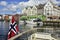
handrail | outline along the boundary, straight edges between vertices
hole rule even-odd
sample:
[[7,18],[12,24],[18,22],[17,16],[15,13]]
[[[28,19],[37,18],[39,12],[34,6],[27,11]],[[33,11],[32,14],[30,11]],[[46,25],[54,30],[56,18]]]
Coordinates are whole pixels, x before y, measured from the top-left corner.
[[12,40],[13,40],[19,37],[25,33],[32,31],[39,29],[54,29],[52,28],[35,28],[31,29],[27,31],[20,33],[17,35],[9,39]]

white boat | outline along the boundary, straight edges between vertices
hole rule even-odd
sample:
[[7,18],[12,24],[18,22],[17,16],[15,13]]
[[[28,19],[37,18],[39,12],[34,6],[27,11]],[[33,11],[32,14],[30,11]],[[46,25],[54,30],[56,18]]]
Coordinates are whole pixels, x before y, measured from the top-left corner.
[[51,34],[47,33],[36,33],[32,34],[29,38],[28,36],[28,40],[58,40],[56,39],[51,36]]
[[24,21],[19,21],[19,24],[22,25],[24,24]]

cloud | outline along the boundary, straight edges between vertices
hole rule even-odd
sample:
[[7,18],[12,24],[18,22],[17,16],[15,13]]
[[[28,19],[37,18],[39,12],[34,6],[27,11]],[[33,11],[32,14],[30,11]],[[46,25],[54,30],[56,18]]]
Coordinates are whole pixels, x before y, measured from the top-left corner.
[[[26,2],[21,2],[17,3],[17,5],[13,3],[9,4],[5,1],[1,1],[0,4],[0,5],[5,6],[6,6],[6,9],[4,7],[4,10],[9,9],[9,10],[14,11],[16,11],[17,8],[23,9],[24,7],[37,5],[39,4],[43,4],[47,2],[48,1],[50,0],[30,0]],[[59,3],[55,0],[51,0],[52,2],[56,4],[57,3]],[[8,4],[8,5],[7,6],[7,4]]]
[[[9,3],[5,1],[1,1],[0,4],[2,6],[6,6],[6,7],[0,10],[0,12],[3,11],[9,11],[14,12],[18,10],[16,9],[21,9],[21,10],[28,6],[32,6],[40,4],[43,4],[47,2],[48,1],[50,0],[28,0],[30,1],[24,2],[20,2],[16,4],[17,3],[13,3],[7,4]],[[51,1],[56,4],[59,3],[55,0],[51,0]],[[16,13],[20,13],[22,12],[18,12]]]
[[2,1],[1,0],[0,5],[5,6],[7,5],[7,2],[6,1]]
[[18,4],[18,8],[23,9],[28,6],[32,6],[40,4],[44,4],[47,0],[30,0],[26,2],[19,2]]
[[6,8],[4,8],[0,10],[0,12],[7,11],[9,9]]
[[17,5],[19,9],[22,9],[26,7],[25,3],[24,5],[25,2],[19,2],[21,3],[17,3],[19,4]]
[[13,4],[11,4],[7,6],[8,9],[12,11],[16,11],[17,7],[17,5]]
[[51,0],[54,4],[58,4],[59,2],[55,0]]
[[37,5],[41,3],[42,4],[46,2],[48,0],[43,1],[45,0],[30,0],[27,2],[20,2],[19,5],[22,6],[32,6]]
[[0,12],[3,11],[1,12],[6,11],[16,11],[18,7],[16,7],[18,6],[14,4],[10,4],[0,10]]
[[15,13],[20,14],[22,12],[17,12]]
[[59,2],[55,0],[30,0],[27,2],[20,2],[18,5],[19,7],[23,9],[24,7],[37,5],[47,3],[49,1],[51,1],[55,4],[59,4],[60,2]]

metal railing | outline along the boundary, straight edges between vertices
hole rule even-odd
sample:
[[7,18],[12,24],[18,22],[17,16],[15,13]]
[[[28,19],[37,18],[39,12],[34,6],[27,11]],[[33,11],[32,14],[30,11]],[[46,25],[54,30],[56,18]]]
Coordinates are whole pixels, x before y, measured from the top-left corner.
[[[20,33],[17,35],[11,38],[10,40],[15,40],[21,37],[21,39],[23,35],[24,36],[27,38],[29,36],[26,37],[25,35],[29,34],[32,35],[33,33],[40,32],[45,32],[42,30],[52,30],[54,28],[33,28],[33,29]],[[39,30],[41,31],[38,31]]]

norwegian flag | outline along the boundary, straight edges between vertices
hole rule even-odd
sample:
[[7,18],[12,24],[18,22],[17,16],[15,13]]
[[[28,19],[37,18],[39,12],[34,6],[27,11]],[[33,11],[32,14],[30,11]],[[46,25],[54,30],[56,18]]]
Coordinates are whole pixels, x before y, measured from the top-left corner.
[[18,30],[19,32],[18,27],[18,26],[14,18],[14,16],[12,16],[12,18],[9,28],[8,36],[8,40],[12,37],[16,35],[17,33],[18,35]]

